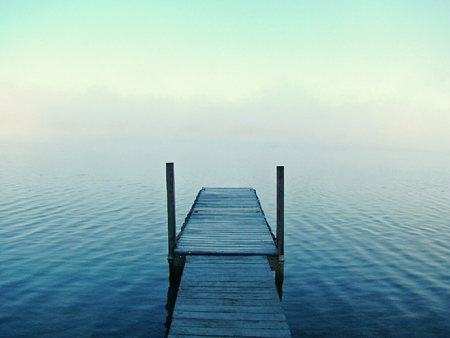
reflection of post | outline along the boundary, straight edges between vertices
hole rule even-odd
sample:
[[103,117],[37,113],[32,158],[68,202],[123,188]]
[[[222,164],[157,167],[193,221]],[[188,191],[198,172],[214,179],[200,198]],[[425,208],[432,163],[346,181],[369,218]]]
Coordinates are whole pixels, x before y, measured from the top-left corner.
[[168,259],[170,272],[172,276],[174,265],[174,251],[176,244],[176,227],[175,204],[175,198],[174,175],[174,163],[166,163],[166,175],[167,197],[167,202],[168,224]]
[[277,289],[280,299],[282,299],[282,287],[284,279],[284,166],[277,166],[277,226],[276,232],[277,232],[276,240],[278,253],[278,265],[276,271],[275,281]]
[[282,287],[283,289],[284,273],[284,267],[283,265],[279,265],[278,268],[275,273],[275,282],[277,290],[280,300],[282,300],[282,296],[283,292]]
[[167,313],[165,325],[166,329],[166,336],[167,336],[172,320],[173,315],[173,311],[175,306],[179,285],[180,280],[176,278],[173,277],[175,277],[173,273],[171,271],[171,277],[169,280],[169,286],[168,290],[167,295],[166,309]]

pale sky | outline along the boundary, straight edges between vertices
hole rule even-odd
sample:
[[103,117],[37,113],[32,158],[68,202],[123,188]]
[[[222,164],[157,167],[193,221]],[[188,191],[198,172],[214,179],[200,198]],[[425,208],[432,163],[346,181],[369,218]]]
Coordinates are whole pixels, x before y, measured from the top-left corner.
[[123,137],[135,137],[221,140],[275,140],[301,144],[376,147],[450,152],[450,0],[384,1],[126,1],[18,1],[0,0],[0,140]]

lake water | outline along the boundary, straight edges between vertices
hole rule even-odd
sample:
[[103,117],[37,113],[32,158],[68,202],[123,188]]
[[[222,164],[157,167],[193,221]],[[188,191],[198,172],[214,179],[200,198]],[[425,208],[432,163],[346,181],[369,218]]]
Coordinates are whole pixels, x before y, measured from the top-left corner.
[[285,193],[286,261],[282,303],[294,337],[450,337],[450,157],[444,154],[318,149],[292,145],[209,143],[164,142],[109,140],[83,142],[25,143],[1,142],[0,152],[0,337],[163,337],[165,333],[166,309],[168,286],[165,177],[165,161],[175,161],[177,212],[177,224],[181,225],[199,189],[204,186],[251,186],[256,189],[269,223],[275,228],[275,166],[285,165]]

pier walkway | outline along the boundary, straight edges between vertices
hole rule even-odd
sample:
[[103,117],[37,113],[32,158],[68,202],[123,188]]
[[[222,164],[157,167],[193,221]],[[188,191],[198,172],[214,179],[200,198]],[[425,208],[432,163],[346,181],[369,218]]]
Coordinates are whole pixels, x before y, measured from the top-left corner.
[[202,254],[209,255],[234,254],[243,255],[247,254],[258,255],[277,255],[278,251],[254,189],[250,188],[203,188],[199,193],[187,220],[183,227],[174,252],[181,255],[198,255]]
[[174,210],[169,200],[173,189],[169,187],[173,174],[168,174],[169,246],[169,264],[182,264],[178,293],[172,315],[172,319],[168,333],[168,338],[219,337],[292,337],[284,314],[271,269],[282,269],[282,255],[265,217],[255,190],[251,188],[203,188],[198,195],[177,238],[173,236],[174,225],[170,212]]

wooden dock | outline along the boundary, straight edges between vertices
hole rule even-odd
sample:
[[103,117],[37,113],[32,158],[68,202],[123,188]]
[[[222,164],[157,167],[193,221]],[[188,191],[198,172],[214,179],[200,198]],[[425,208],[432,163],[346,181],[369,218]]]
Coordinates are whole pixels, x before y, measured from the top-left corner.
[[243,255],[247,254],[260,255],[277,255],[278,251],[254,189],[250,188],[203,188],[200,192],[178,239],[174,253],[182,255],[207,255],[236,254]]
[[[275,283],[274,270],[278,270],[278,277],[282,275],[284,256],[283,240],[276,240],[266,220],[255,190],[251,188],[203,188],[199,193],[178,236],[175,236],[175,214],[173,175],[173,164],[167,163],[167,172],[169,240],[169,262],[171,274],[180,278],[177,296],[168,333],[168,338],[219,337],[292,337],[283,311]],[[277,200],[277,225],[283,221],[282,212],[283,202],[281,197],[283,172],[280,166],[278,172],[279,178]],[[283,233],[277,230],[277,238]]]

